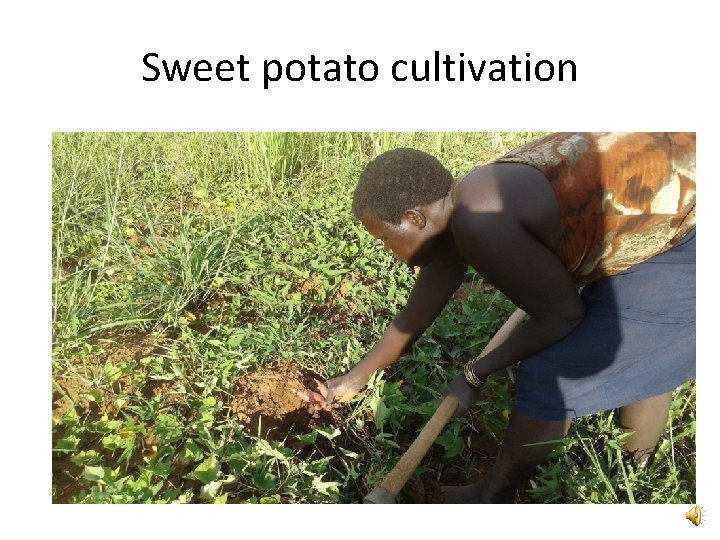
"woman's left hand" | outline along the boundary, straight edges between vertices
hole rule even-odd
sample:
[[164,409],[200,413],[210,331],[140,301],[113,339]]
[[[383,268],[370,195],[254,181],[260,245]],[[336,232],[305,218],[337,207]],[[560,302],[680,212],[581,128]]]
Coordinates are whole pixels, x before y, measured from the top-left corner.
[[462,371],[447,385],[443,395],[454,395],[457,399],[459,404],[454,416],[460,417],[466,414],[470,408],[472,408],[478,400],[482,389],[478,389],[470,385],[467,381]]

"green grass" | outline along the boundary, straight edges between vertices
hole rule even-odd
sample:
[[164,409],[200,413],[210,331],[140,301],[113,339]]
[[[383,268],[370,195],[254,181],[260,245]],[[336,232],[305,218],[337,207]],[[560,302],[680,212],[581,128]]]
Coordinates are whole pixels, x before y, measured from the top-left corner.
[[[269,437],[248,428],[231,409],[238,386],[269,365],[292,364],[327,378],[340,374],[362,358],[403,303],[414,280],[351,218],[350,201],[357,175],[368,160],[390,147],[411,146],[433,153],[457,176],[538,135],[521,133],[265,133],[261,134],[145,133],[114,134],[60,133],[53,135],[52,259],[53,413],[54,500],[86,502],[357,502],[391,467],[401,454],[397,440],[414,434],[431,415],[446,382],[455,374],[462,358],[478,353],[513,308],[503,296],[483,287],[478,275],[468,274],[473,289],[467,301],[452,300],[433,327],[400,362],[373,379],[364,396],[338,410],[329,423]],[[695,388],[687,384],[675,397],[670,420],[656,459],[644,469],[635,466],[620,453],[622,438],[611,413],[581,420],[521,497],[527,502],[693,502],[695,489]],[[469,433],[477,429],[500,441],[511,405],[512,370],[490,379],[487,397],[468,418],[452,421],[432,451],[470,475],[485,457],[466,448]]]

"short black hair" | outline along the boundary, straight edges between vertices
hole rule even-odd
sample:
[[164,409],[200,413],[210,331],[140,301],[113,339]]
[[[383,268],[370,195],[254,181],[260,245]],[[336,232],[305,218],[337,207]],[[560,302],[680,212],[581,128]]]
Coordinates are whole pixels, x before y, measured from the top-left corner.
[[361,174],[353,196],[352,210],[355,217],[361,219],[367,212],[388,223],[399,224],[404,211],[442,199],[449,193],[454,176],[433,156],[419,150],[408,148],[398,148],[381,154],[368,164]]

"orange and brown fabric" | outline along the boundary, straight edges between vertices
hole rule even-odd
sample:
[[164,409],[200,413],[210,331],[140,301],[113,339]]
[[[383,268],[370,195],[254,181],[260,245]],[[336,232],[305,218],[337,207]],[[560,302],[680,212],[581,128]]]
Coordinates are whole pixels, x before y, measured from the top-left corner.
[[562,240],[558,253],[578,284],[583,285],[603,277],[615,275],[671,248],[695,227],[695,133],[559,133],[550,135],[516,149],[496,161],[528,164],[540,170],[549,180],[558,197],[562,221]]

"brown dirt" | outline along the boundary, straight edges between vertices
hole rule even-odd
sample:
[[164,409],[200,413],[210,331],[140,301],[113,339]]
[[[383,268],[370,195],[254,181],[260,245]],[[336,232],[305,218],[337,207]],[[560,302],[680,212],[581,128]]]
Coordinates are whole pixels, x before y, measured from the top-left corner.
[[294,288],[293,292],[300,292],[304,298],[310,302],[309,312],[326,317],[328,322],[334,325],[341,324],[350,316],[358,312],[357,305],[353,300],[353,295],[349,292],[348,283],[359,279],[359,277],[351,273],[348,277],[349,281],[342,281],[340,285],[331,290],[327,296],[322,296],[327,289],[319,274],[313,273],[306,279],[298,282]]
[[89,412],[90,402],[79,400],[78,395],[86,388],[79,379],[71,378],[67,378],[59,379],[55,378],[54,382],[61,386],[62,392],[55,388],[52,391],[52,414],[54,419],[59,419],[67,413],[71,409],[73,405],[77,403],[81,405],[81,412]]
[[79,491],[78,486],[78,478],[82,472],[81,468],[73,464],[68,455],[57,456],[53,452],[52,467],[52,503],[65,503],[69,502],[71,497]]
[[290,446],[297,448],[293,435],[309,433],[315,426],[339,425],[342,420],[336,417],[336,411],[322,406],[310,404],[302,400],[295,392],[308,388],[315,389],[314,377],[312,373],[302,371],[295,365],[279,364],[260,369],[245,375],[237,381],[235,396],[231,402],[230,407],[244,425],[248,434],[265,438],[276,442],[287,441]]

